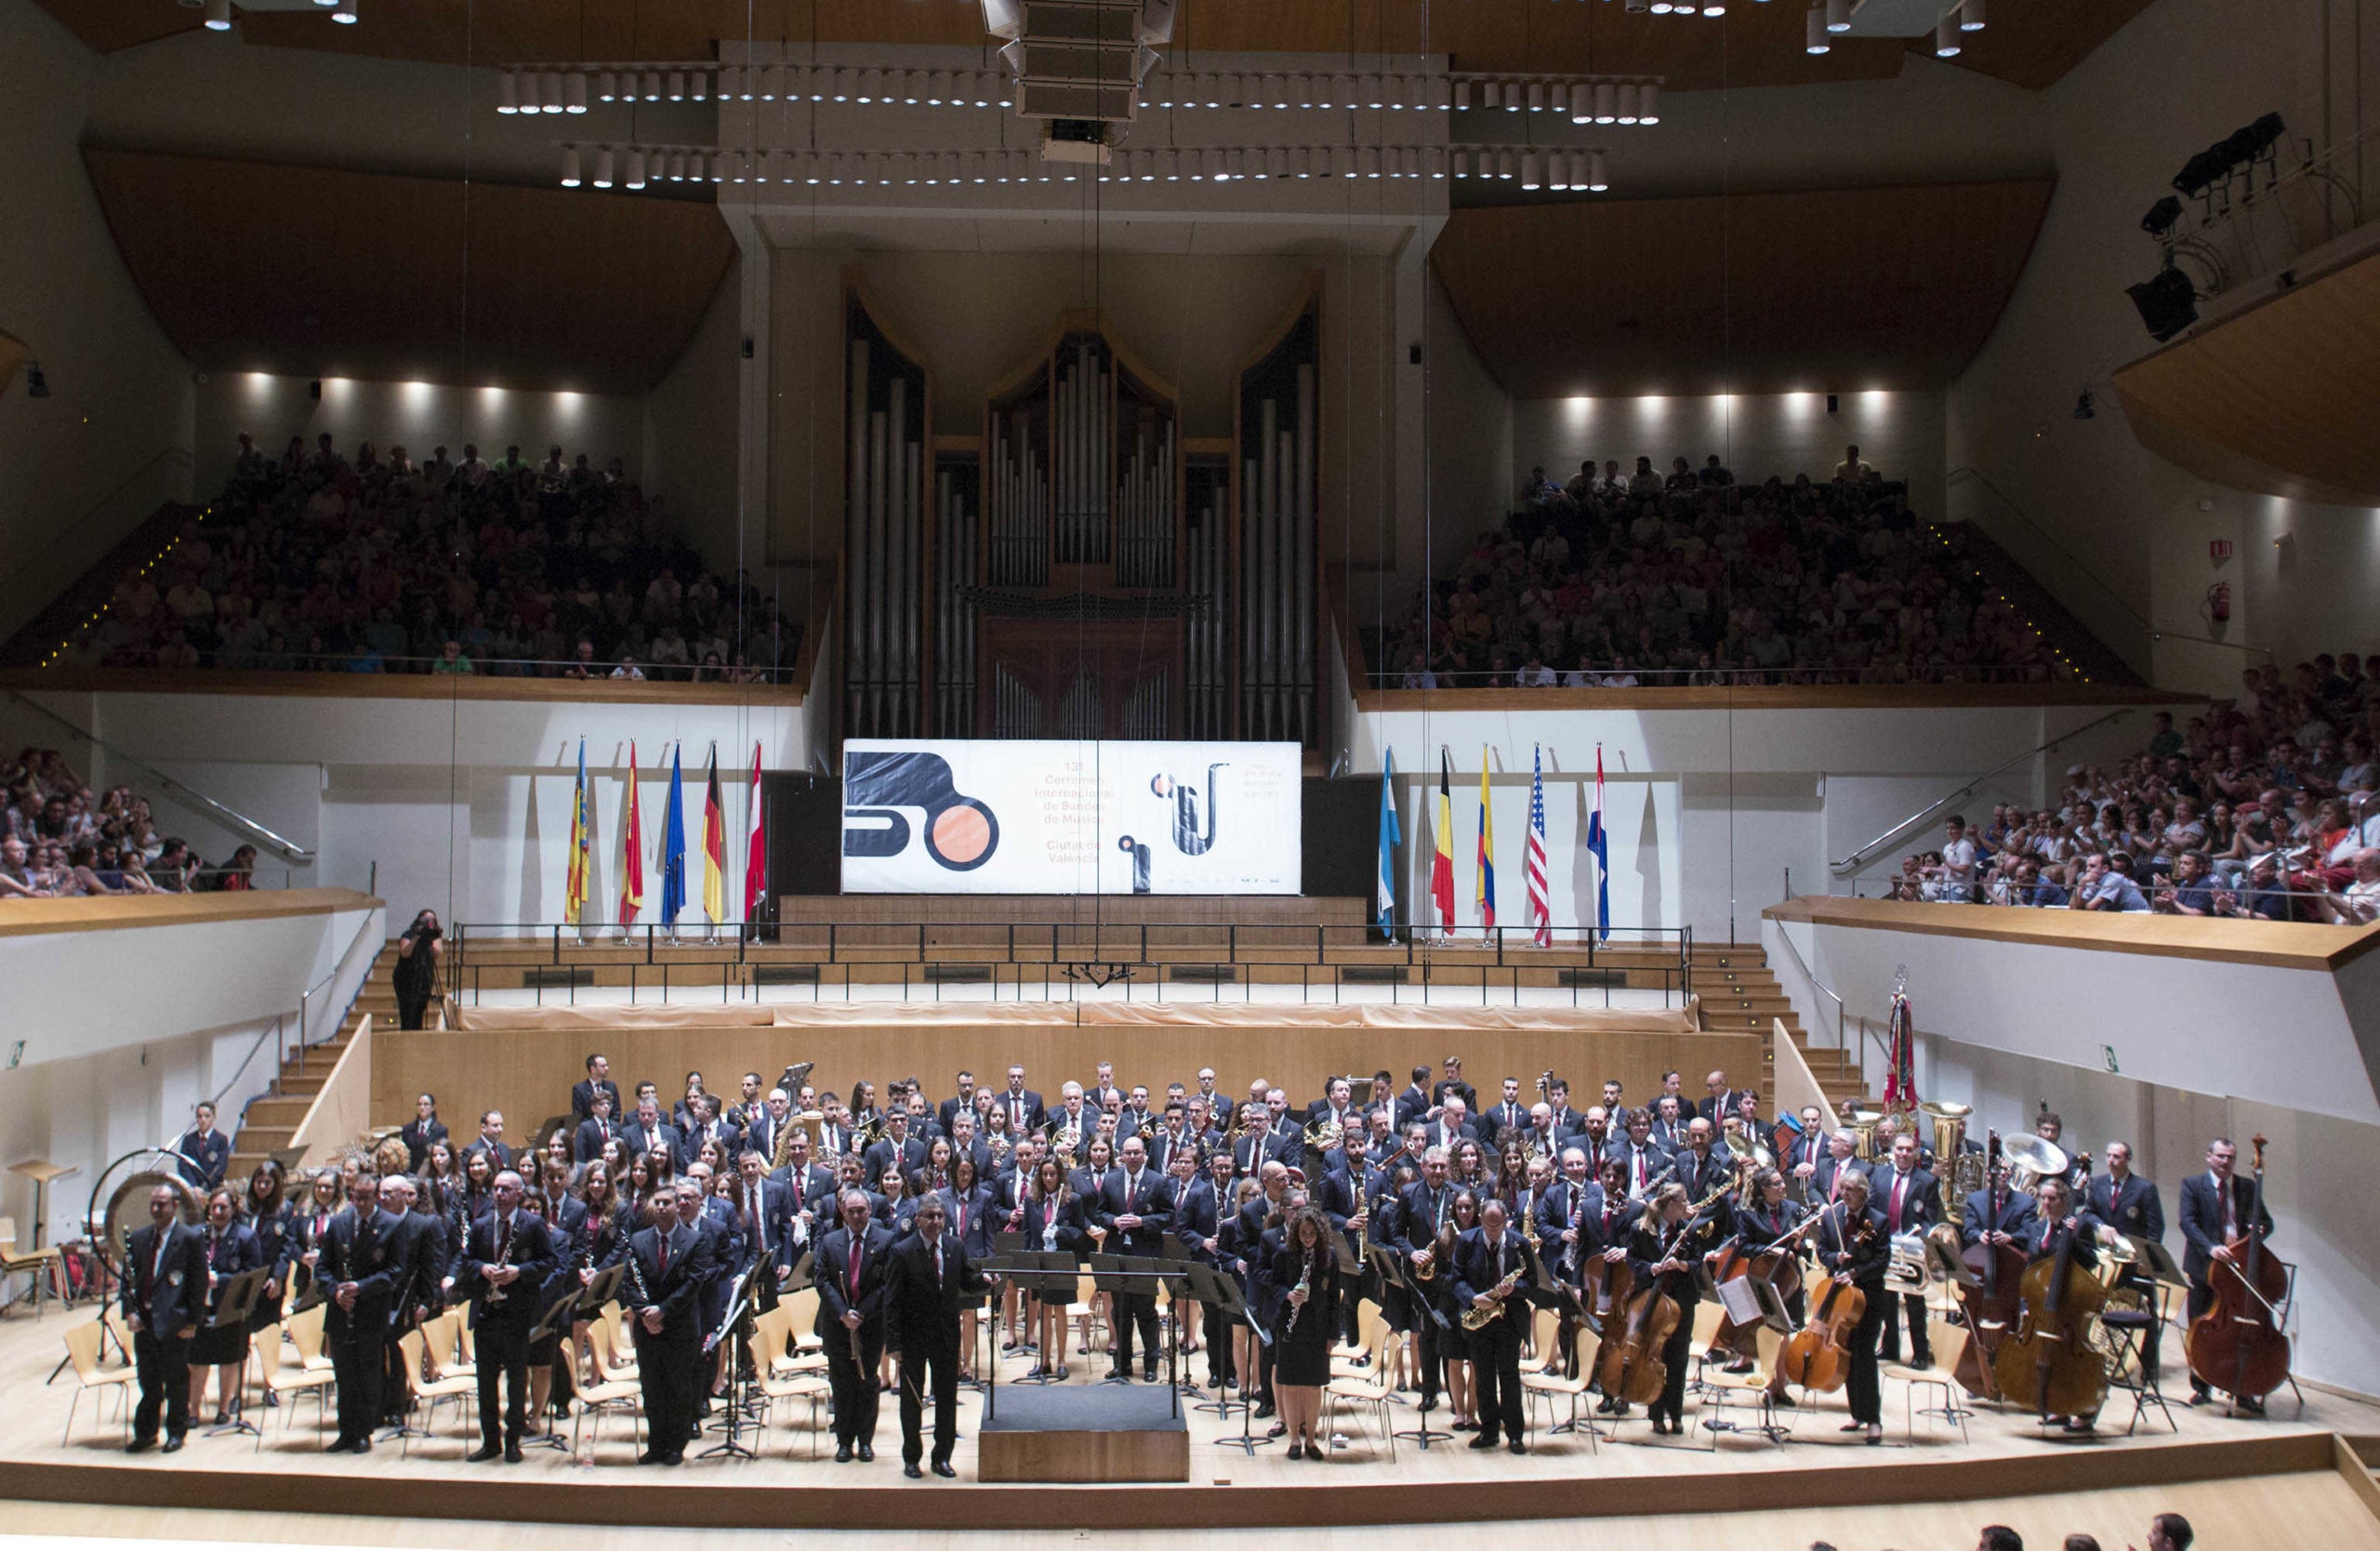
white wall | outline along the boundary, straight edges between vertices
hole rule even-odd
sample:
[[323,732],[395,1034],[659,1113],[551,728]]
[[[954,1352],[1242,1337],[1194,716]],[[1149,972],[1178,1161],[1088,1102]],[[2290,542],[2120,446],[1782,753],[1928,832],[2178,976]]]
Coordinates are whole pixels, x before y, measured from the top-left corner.
[[188,498],[192,391],[185,363],[153,320],[117,253],[78,152],[96,58],[31,0],[0,0],[0,142],[11,147],[9,172],[0,189],[0,329],[23,338],[48,380],[48,398],[30,398],[22,373],[0,393],[0,636],[13,630],[166,498]]
[[[2157,271],[2158,253],[2137,223],[2188,156],[2269,110],[2282,113],[2294,136],[2323,139],[2325,105],[2334,135],[2351,136],[2355,106],[2380,83],[2380,0],[2269,0],[2245,26],[2241,9],[2221,0],[2164,0],[2147,8],[2039,99],[2060,180],[2029,265],[1989,342],[1950,391],[1947,414],[1950,466],[1980,469],[1990,481],[1953,482],[1951,513],[1979,523],[2105,640],[2162,685],[2218,692],[2235,685],[2242,654],[2220,647],[2147,640],[2151,629],[2175,635],[2207,635],[2199,603],[2210,582],[2248,575],[2225,641],[2278,646],[2293,656],[2320,645],[2365,646],[2348,636],[2372,573],[2309,563],[2259,577],[2251,555],[2268,501],[2197,481],[2138,446],[2106,380],[2118,366],[2153,349],[2122,289]],[[2350,549],[2375,520],[2371,513],[2304,504],[2286,513],[2287,524],[2344,530]],[[2228,573],[2210,566],[2207,543],[2221,537],[2238,543],[2242,558]],[[2096,418],[2070,418],[2078,391],[2097,390]],[[2325,51],[2320,27],[2327,13],[2337,34]],[[2359,17],[2363,56],[2351,45]]]
[[641,476],[647,491],[658,494],[684,534],[723,578],[738,569],[760,569],[766,549],[760,513],[739,510],[737,489],[737,375],[741,361],[741,257],[730,262],[694,332],[668,373],[643,397]]
[[[1431,577],[1449,568],[1481,529],[1493,526],[1509,509],[1518,476],[1510,471],[1516,456],[1515,404],[1485,367],[1434,270],[1428,276],[1425,351],[1429,471],[1425,550]],[[1381,619],[1364,618],[1365,623],[1400,623],[1409,616],[1415,590],[1426,579],[1408,557],[1383,597]]]
[[[1912,510],[1931,521],[1944,518],[1944,394],[1935,392],[1889,391],[1814,380],[1807,391],[1793,393],[1517,400],[1513,403],[1512,471],[1504,491],[1508,497],[1533,466],[1542,465],[1558,484],[1574,475],[1582,458],[1617,459],[1629,471],[1636,456],[1648,456],[1665,475],[1673,457],[1683,456],[1698,470],[1713,451],[1741,482],[1807,472],[1815,482],[1825,482],[1850,443],[1888,479],[1908,481]],[[1824,402],[1829,391],[1836,393],[1837,411],[1830,415]]]

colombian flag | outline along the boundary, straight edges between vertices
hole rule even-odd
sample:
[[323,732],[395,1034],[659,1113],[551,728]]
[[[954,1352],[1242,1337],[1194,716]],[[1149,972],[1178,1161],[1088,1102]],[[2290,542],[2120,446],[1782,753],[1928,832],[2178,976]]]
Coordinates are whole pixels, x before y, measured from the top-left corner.
[[709,761],[702,835],[703,863],[703,907],[713,924],[724,923],[724,819],[714,745]]
[[1484,929],[1492,930],[1496,925],[1492,824],[1489,798],[1489,770],[1488,750],[1484,745],[1480,788],[1476,870],[1475,903],[1479,909]]
[[1442,749],[1441,787],[1438,794],[1435,829],[1435,854],[1432,868],[1431,889],[1442,929],[1451,931],[1454,920],[1455,908],[1451,837],[1450,764],[1446,749]]
[[641,855],[641,833],[635,746],[632,740],[627,791],[622,820],[621,884],[619,921],[623,926],[633,924],[643,904],[644,875]]

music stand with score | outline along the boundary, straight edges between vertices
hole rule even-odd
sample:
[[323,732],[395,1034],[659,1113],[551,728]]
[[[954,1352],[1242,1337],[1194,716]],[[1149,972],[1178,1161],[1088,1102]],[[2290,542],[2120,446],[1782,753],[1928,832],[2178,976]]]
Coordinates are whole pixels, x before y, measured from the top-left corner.
[[[210,1329],[224,1329],[244,1326],[261,1300],[264,1287],[273,1272],[271,1266],[241,1271],[222,1284],[216,1315],[207,1322]],[[227,1423],[210,1429],[209,1437],[239,1433],[260,1436],[258,1427],[245,1419],[245,1363],[242,1364],[242,1381],[237,1385]],[[263,1338],[278,1340],[281,1332],[275,1328],[263,1332]]]

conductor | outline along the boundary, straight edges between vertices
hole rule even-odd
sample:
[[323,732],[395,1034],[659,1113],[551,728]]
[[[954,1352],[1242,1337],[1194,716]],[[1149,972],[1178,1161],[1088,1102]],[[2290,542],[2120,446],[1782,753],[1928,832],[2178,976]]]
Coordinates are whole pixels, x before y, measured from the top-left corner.
[[949,1459],[955,1436],[961,1303],[987,1292],[991,1279],[975,1266],[958,1237],[945,1233],[945,1207],[940,1196],[927,1196],[914,1218],[914,1233],[892,1247],[887,1292],[887,1308],[892,1336],[899,1353],[900,1410],[906,1477],[921,1478],[923,1392],[931,1375],[934,1419],[931,1468],[937,1477],[954,1477]]

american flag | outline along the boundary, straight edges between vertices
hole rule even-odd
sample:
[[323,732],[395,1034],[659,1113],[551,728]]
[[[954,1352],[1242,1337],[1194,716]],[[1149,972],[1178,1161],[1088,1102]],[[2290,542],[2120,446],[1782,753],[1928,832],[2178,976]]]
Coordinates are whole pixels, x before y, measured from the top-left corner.
[[1547,852],[1541,752],[1541,747],[1533,751],[1534,769],[1525,858],[1528,909],[1536,944],[1542,948],[1552,947],[1550,899],[1547,874]]

